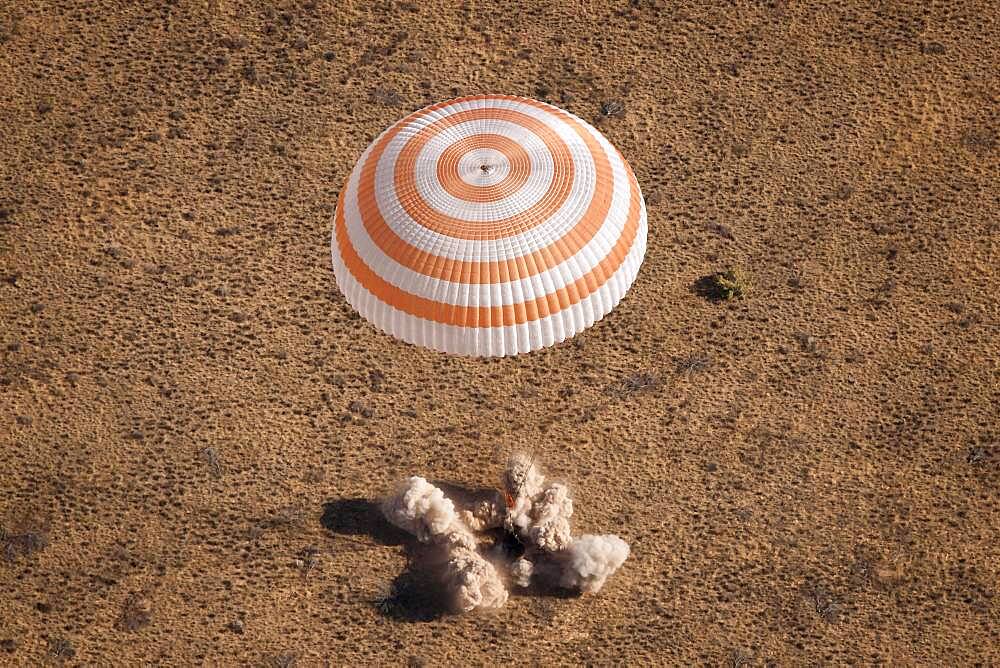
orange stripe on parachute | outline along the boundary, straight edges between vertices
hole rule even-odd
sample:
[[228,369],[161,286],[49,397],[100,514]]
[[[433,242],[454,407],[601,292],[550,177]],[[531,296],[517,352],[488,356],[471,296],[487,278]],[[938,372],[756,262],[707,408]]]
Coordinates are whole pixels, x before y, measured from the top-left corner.
[[405,291],[387,282],[364,263],[349,240],[343,213],[344,190],[340,193],[335,222],[337,248],[343,261],[356,280],[379,300],[412,316],[442,324],[466,327],[486,327],[509,326],[541,319],[574,305],[600,288],[619,268],[632,247],[638,233],[641,210],[641,197],[633,175],[628,178],[630,191],[628,218],[618,242],[594,269],[571,284],[543,296],[519,304],[489,307],[480,307],[444,304]]
[[[586,144],[596,163],[596,184],[588,208],[573,227],[561,238],[554,241],[546,247],[513,259],[481,262],[457,260],[429,253],[413,246],[397,235],[387,224],[379,211],[374,192],[374,173],[378,160],[392,136],[408,123],[410,119],[401,122],[386,134],[373,151],[363,166],[358,191],[358,204],[364,226],[371,239],[380,250],[398,263],[420,274],[448,281],[487,284],[506,282],[512,277],[527,278],[559,264],[575,254],[592,240],[606,219],[611,203],[614,177],[610,162],[602,146],[580,123],[564,112],[553,108],[545,111],[559,114],[576,131]],[[527,304],[527,313],[518,315],[519,321],[523,316],[530,320],[539,317]],[[436,225],[438,219],[417,221],[428,228]],[[541,103],[524,101],[541,108]]]
[[[494,202],[505,198],[515,193],[524,185],[531,173],[531,165],[530,158],[524,148],[509,138],[501,135],[483,133],[463,138],[448,146],[442,153],[438,161],[437,170],[438,181],[446,192],[459,199],[480,203]],[[458,172],[459,161],[467,152],[481,148],[490,148],[503,154],[510,168],[504,179],[498,183],[486,186],[477,186],[467,183]]]

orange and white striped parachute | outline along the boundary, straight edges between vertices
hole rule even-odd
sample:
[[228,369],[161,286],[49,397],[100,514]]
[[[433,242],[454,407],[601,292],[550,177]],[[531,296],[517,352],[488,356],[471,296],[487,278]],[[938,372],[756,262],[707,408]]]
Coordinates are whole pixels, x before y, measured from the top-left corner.
[[391,126],[366,149],[340,193],[332,238],[332,255],[337,284],[350,304],[380,329],[408,342],[450,353],[480,356],[512,355],[548,346],[573,336],[604,316],[619,302],[636,277],[646,249],[647,221],[644,202],[634,173],[619,152],[594,127],[564,110],[530,99],[500,95],[478,95],[436,104],[414,113]]

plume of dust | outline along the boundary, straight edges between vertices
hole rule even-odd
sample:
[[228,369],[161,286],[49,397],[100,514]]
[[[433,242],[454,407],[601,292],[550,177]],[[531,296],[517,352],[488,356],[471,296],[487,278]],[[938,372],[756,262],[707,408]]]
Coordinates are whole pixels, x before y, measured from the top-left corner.
[[573,513],[573,502],[567,485],[546,480],[532,456],[516,453],[509,460],[503,475],[504,497],[481,499],[470,507],[458,509],[443,491],[421,477],[412,477],[401,483],[395,494],[383,502],[383,512],[389,521],[442,551],[444,567],[441,578],[457,610],[467,611],[479,608],[499,608],[507,601],[508,594],[503,580],[492,563],[481,555],[475,533],[502,526],[520,540],[525,549],[525,554],[507,565],[512,585],[528,588],[533,580],[585,593],[597,593],[630,555],[629,545],[616,535],[584,535],[572,538],[570,519]]
[[439,489],[422,477],[414,476],[402,482],[394,494],[384,501],[382,509],[387,521],[414,535],[422,542],[432,544],[443,551],[446,558],[442,581],[451,594],[454,607],[463,612],[479,608],[499,608],[505,604],[508,594],[503,581],[492,564],[479,553],[477,540],[456,511],[453,502]]
[[510,574],[512,582],[519,587],[526,588],[530,586],[531,579],[534,573],[534,564],[526,558],[522,557],[514,561],[510,568]]
[[470,530],[479,532],[494,529],[503,526],[506,514],[504,502],[500,495],[496,493],[495,497],[478,501],[472,508],[463,509],[459,511],[459,516]]
[[505,525],[508,530],[514,533],[528,546],[544,552],[557,552],[568,547],[572,542],[570,521],[573,511],[573,504],[568,487],[560,483],[547,482],[531,456],[521,453],[511,455],[503,477],[504,486],[509,500]]
[[568,589],[575,589],[587,593],[596,593],[603,587],[608,578],[618,570],[631,553],[627,543],[616,535],[591,535],[587,534],[576,538],[568,548],[558,555],[558,560],[561,566],[559,585]]
[[520,453],[511,456],[503,476],[503,481],[509,504],[505,525],[508,531],[515,533],[525,545],[526,553],[512,564],[510,572],[512,582],[519,587],[528,587],[533,578],[564,588],[595,594],[603,587],[608,578],[618,570],[630,554],[630,548],[620,537],[612,535],[584,535],[573,539],[570,520],[573,513],[573,503],[568,487],[560,483],[547,481],[532,456]]
[[414,535],[422,542],[430,542],[433,537],[446,533],[450,527],[458,521],[453,502],[444,496],[444,492],[421,477],[413,476],[400,483],[394,495],[387,498],[382,505],[383,513],[389,522]]
[[477,608],[498,609],[507,602],[508,592],[502,579],[492,564],[475,550],[462,547],[451,551],[443,577],[444,584],[452,594],[454,607],[459,611],[467,612]]

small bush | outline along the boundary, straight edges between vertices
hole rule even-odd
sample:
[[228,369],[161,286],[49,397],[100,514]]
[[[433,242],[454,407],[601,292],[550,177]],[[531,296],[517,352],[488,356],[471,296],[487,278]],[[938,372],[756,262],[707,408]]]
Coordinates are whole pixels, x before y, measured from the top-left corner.
[[729,269],[702,277],[695,283],[694,290],[700,295],[715,301],[727,301],[744,297],[750,292],[751,286],[749,276],[745,271],[739,268],[729,268]]
[[715,285],[720,298],[726,300],[741,298],[747,295],[750,289],[749,278],[743,270],[736,268],[730,268],[725,271],[715,275]]

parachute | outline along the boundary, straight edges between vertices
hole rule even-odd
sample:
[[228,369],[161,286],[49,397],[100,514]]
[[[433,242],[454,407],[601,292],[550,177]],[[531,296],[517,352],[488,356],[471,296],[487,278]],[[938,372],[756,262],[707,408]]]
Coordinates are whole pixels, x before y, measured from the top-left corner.
[[587,122],[557,107],[526,98],[501,95],[478,95],[435,104],[410,115],[385,130],[365,151],[350,174],[338,200],[331,243],[334,272],[339,288],[351,306],[378,328],[406,342],[449,353],[473,356],[508,356],[549,346],[576,335],[613,310],[635,279],[646,250],[647,216],[640,188],[631,167],[603,135]]

